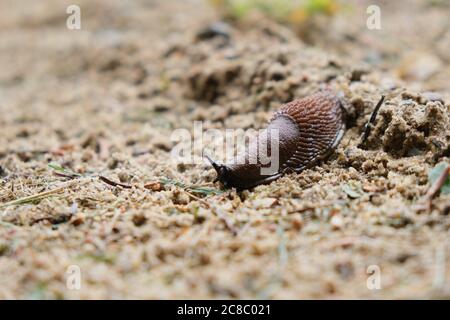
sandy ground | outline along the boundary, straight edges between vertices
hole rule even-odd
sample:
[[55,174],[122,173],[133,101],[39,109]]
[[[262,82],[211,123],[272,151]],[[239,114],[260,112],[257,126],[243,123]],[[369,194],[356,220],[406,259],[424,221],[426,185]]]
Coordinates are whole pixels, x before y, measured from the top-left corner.
[[[449,4],[444,1],[378,1],[382,9],[382,29],[370,31],[366,28],[366,2],[351,2],[333,18],[319,20],[298,35],[294,29],[260,17],[226,27],[227,36],[205,37],[206,28],[220,17],[205,1],[78,1],[82,11],[82,30],[72,31],[65,27],[67,1],[9,1],[0,2],[0,298],[72,299],[157,298],[450,298],[450,194],[434,197],[430,210],[418,209],[428,188],[428,171],[441,161],[448,161],[450,134],[450,55]],[[212,184],[216,174],[207,164],[179,165],[170,156],[174,143],[169,138],[176,127],[192,130],[194,121],[203,121],[204,129],[262,128],[280,104],[313,93],[325,86],[343,94],[348,109],[347,132],[335,153],[324,163],[298,174],[290,174],[268,185],[239,193],[221,190],[219,184]],[[387,97],[365,149],[356,147],[363,128],[382,93]],[[81,271],[81,288],[75,290],[66,284],[74,265]],[[370,284],[370,269],[380,275],[380,289],[371,290]],[[47,191],[51,191],[38,198],[11,205],[5,203]],[[112,186],[99,180],[99,174],[125,186]],[[194,187],[198,186],[209,188],[205,195]],[[64,175],[52,163],[68,169]]]

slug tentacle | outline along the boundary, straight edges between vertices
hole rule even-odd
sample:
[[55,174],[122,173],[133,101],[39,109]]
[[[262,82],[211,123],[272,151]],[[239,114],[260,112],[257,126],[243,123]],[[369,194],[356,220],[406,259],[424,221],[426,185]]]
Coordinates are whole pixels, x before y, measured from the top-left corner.
[[[225,165],[220,165],[207,157],[218,174],[217,179],[226,187],[233,187],[239,190],[252,188],[258,185],[272,182],[288,172],[300,172],[315,165],[320,161],[329,156],[339,143],[345,131],[345,123],[343,119],[343,113],[342,104],[335,94],[325,91],[285,104],[274,115],[270,121],[266,130],[261,133],[250,145],[247,151],[237,157],[238,161]],[[266,155],[261,154],[261,145],[270,157],[270,163],[262,161]],[[276,165],[276,171],[267,173],[267,167],[272,168]],[[249,163],[247,159],[257,159],[255,163]]]
[[229,169],[224,165],[219,164],[207,155],[204,155],[204,156],[211,164],[216,171],[217,172],[217,176],[215,180],[213,182],[221,181],[224,184],[226,184],[225,178]]
[[210,162],[213,167],[217,172],[219,175],[220,169],[223,166],[219,164],[207,155],[204,155],[205,158]]

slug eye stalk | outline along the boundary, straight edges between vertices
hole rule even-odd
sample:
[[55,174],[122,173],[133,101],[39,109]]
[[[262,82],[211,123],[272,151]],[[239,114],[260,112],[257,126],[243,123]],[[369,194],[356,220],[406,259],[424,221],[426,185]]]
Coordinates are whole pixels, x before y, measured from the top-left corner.
[[210,163],[217,172],[218,173],[220,172],[220,168],[223,166],[219,164],[207,155],[204,155],[204,156]]
[[228,171],[227,167],[224,165],[219,164],[207,155],[204,155],[204,156],[210,163],[216,171],[217,172],[217,176],[215,180],[213,181],[214,183],[218,181],[224,182],[225,181],[225,177]]

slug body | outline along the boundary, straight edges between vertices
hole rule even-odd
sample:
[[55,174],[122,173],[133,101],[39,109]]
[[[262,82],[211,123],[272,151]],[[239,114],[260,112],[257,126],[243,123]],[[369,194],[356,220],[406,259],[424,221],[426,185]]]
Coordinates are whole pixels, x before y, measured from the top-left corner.
[[[290,172],[298,172],[311,167],[327,157],[338,145],[345,131],[345,123],[343,117],[343,109],[340,101],[333,92],[325,91],[301,99],[295,100],[282,106],[274,115],[265,130],[261,132],[255,140],[251,141],[245,153],[238,155],[233,163],[227,164],[219,164],[208,158],[218,174],[217,179],[227,188],[235,188],[239,190],[249,189],[258,185],[269,183]],[[276,167],[275,171],[267,173],[269,167]]]

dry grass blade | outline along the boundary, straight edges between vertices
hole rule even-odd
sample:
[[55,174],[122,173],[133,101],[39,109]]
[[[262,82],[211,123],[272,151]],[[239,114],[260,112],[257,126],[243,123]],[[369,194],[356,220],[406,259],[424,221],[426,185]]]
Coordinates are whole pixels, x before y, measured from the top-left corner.
[[[74,180],[66,183],[57,188],[38,193],[33,195],[24,197],[14,200],[1,204],[0,205],[0,209],[10,206],[15,205],[20,205],[29,203],[35,201],[41,200],[49,196],[59,193],[68,188],[76,184],[80,184],[79,180]],[[83,184],[86,183],[88,180],[80,183]]]
[[72,179],[77,178],[82,176],[83,175],[74,172],[57,164],[53,163],[51,163],[47,166],[54,170],[53,173],[58,176],[67,178]]
[[448,169],[444,171],[443,172],[439,179],[431,186],[426,195],[430,200],[440,189],[445,182],[449,175],[449,169]]
[[164,178],[165,179],[161,179],[161,183],[165,186],[168,185],[173,185],[181,188],[188,192],[193,193],[204,195],[206,196],[211,195],[218,195],[223,193],[223,191],[216,189],[212,188],[208,188],[196,186],[188,186],[185,184],[181,182],[170,179]]
[[205,205],[206,208],[210,208],[210,205],[204,200],[196,196],[190,192],[186,190],[185,191],[189,196],[195,200],[196,200]]
[[444,184],[449,176],[450,171],[450,167],[447,167],[446,169],[442,171],[441,175],[438,178],[430,187],[428,191],[425,196],[425,200],[428,208],[430,208],[432,199],[441,188]]

